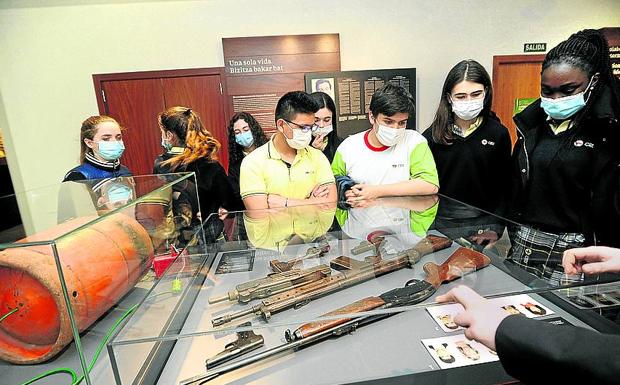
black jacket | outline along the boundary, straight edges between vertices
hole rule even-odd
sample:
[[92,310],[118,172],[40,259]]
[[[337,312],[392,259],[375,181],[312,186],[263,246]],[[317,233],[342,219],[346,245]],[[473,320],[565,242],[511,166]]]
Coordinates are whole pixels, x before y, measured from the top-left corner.
[[[570,207],[564,206],[565,210],[574,212],[580,221],[579,229],[567,229],[567,232],[580,232],[586,235],[587,244],[619,245],[620,241],[618,234],[620,223],[620,127],[618,112],[620,108],[614,98],[610,88],[606,87],[598,96],[587,116],[578,124],[565,133],[565,142],[549,164],[550,169],[573,157],[575,149],[587,145],[591,146],[591,154],[589,160],[578,169],[565,168],[566,175],[553,175],[568,185],[574,182],[575,190],[579,186],[590,190],[581,195],[589,196],[589,201],[584,201]],[[538,100],[514,117],[517,128],[517,140],[513,154],[513,195],[511,213],[512,218],[519,223],[528,224],[528,218],[523,215],[527,205],[536,205],[540,202],[527,201],[526,194],[528,188],[534,188],[530,185],[532,172],[531,161],[532,152],[548,128],[547,116]],[[572,191],[561,191],[551,198],[560,205],[571,200],[568,196]],[[549,180],[544,183],[552,187],[554,180]],[[578,174],[580,180],[570,180]],[[541,230],[550,230],[540,226]]]
[[603,334],[590,330],[570,325],[553,325],[542,321],[529,319],[521,315],[511,315],[503,320],[498,327],[495,338],[496,349],[501,362],[507,373],[527,384],[618,384],[620,377],[620,335]]
[[432,128],[425,129],[423,135],[426,139],[434,157],[439,178],[439,193],[473,206],[502,216],[510,184],[511,152],[511,140],[507,129],[494,115],[485,117],[482,123],[475,131],[465,138],[456,135],[451,144],[436,143],[432,136]]

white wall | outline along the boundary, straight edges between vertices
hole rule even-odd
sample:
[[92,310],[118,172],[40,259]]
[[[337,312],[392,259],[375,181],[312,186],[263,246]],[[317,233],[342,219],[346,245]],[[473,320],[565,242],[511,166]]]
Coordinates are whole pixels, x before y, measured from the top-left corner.
[[319,33],[340,33],[342,70],[408,67],[416,67],[418,72],[418,96],[419,128],[423,129],[431,122],[445,75],[455,63],[465,58],[477,59],[491,72],[493,54],[521,54],[524,42],[547,42],[550,48],[579,29],[618,26],[620,19],[620,1],[530,0],[511,1],[499,0],[462,1],[454,0],[369,0],[347,1],[321,0],[260,0],[158,1],[0,0],[0,124],[6,137],[9,165],[17,190],[27,190],[60,182],[67,170],[77,164],[79,149],[79,125],[84,118],[98,113],[91,74],[99,73],[223,66],[221,37],[230,37]]

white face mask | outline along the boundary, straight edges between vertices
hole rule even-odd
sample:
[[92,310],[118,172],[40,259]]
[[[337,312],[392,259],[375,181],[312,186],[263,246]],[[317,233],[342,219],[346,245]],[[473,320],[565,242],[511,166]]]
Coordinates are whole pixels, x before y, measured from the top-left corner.
[[476,118],[484,108],[484,96],[480,98],[472,100],[465,100],[461,101],[457,100],[456,101],[451,99],[452,105],[452,111],[460,118],[467,121]]
[[376,132],[377,137],[380,142],[385,146],[391,147],[399,143],[405,134],[405,130],[403,127],[402,129],[392,128],[379,124],[378,123],[378,128]]
[[326,136],[333,131],[333,125],[330,124],[321,128],[321,127],[318,128],[311,134],[316,137],[322,135]]
[[[304,132],[300,129],[293,129],[289,126],[291,128],[294,138],[290,139],[282,132],[289,146],[294,149],[299,150],[308,147],[312,139],[312,131]],[[289,124],[286,122],[287,126]]]

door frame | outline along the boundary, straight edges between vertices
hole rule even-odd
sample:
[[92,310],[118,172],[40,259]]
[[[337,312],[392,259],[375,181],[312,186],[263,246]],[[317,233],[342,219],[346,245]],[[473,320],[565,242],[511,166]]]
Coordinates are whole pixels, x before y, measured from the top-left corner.
[[100,115],[105,115],[106,111],[104,99],[103,83],[107,81],[115,81],[162,78],[173,78],[199,76],[212,75],[220,75],[220,81],[222,86],[221,95],[224,101],[224,106],[225,121],[231,117],[230,108],[227,103],[228,97],[226,85],[225,67],[211,67],[209,68],[175,69],[171,70],[158,70],[130,72],[95,74],[92,75],[95,91],[98,108]]

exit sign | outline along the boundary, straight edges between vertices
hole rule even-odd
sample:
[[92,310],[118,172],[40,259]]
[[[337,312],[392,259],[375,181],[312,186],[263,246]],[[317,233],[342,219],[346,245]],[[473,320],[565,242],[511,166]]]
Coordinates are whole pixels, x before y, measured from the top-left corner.
[[545,52],[546,50],[546,43],[525,43],[524,46],[524,52]]

